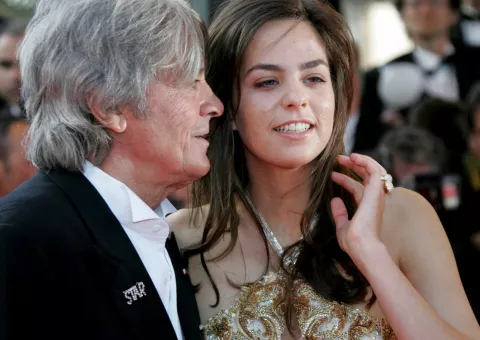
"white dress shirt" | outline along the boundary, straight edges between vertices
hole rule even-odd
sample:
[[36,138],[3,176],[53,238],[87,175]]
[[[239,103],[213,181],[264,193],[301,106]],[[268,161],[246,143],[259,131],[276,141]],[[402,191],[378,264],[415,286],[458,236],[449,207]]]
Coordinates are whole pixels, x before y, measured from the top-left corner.
[[20,118],[22,115],[23,114],[21,109],[19,105],[17,104],[11,104],[9,107],[9,112],[12,116],[16,118]]
[[438,69],[435,73],[430,76],[426,77],[424,87],[426,94],[434,97],[438,97],[447,100],[454,101],[459,100],[459,87],[454,66],[446,64],[440,66],[443,58],[455,54],[455,49],[454,47],[450,42],[446,47],[442,56],[417,46],[413,52],[413,55],[418,65],[424,70],[433,70]]
[[90,163],[86,162],[83,173],[103,198],[124,229],[131,242],[135,248],[156,288],[170,319],[178,339],[183,339],[183,336],[177,310],[177,297],[175,273],[168,253],[165,247],[165,243],[169,235],[169,227],[165,220],[167,214],[176,210],[168,200],[164,200],[158,208],[154,211],[125,185]]

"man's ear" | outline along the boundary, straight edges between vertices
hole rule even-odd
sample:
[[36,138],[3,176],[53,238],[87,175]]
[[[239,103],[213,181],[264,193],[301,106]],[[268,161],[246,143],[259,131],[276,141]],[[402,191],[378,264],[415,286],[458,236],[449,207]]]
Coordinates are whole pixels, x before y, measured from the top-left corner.
[[98,100],[95,96],[91,95],[87,100],[88,106],[90,111],[96,120],[101,126],[114,132],[118,134],[125,132],[127,125],[127,118],[125,114],[125,110],[117,109],[108,110],[104,110]]

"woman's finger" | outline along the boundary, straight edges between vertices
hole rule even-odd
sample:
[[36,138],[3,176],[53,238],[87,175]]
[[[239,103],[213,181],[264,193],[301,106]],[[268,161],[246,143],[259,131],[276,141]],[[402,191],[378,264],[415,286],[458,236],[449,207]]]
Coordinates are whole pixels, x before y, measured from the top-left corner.
[[337,234],[341,234],[347,227],[349,223],[348,214],[347,210],[344,203],[340,198],[336,197],[331,201],[331,206],[332,214],[337,230]]
[[365,169],[362,167],[356,164],[351,160],[349,156],[339,155],[338,158],[338,163],[343,166],[352,170],[361,178],[364,180],[368,175]]
[[362,198],[364,187],[361,183],[354,179],[344,174],[337,172],[333,171],[331,177],[333,179],[331,180],[344,188],[354,196],[355,201],[359,204]]
[[387,173],[386,171],[380,164],[370,157],[365,155],[356,154],[352,154],[350,157],[354,164],[366,170],[367,174],[370,176],[375,175],[379,175],[380,177],[386,174]]
[[386,173],[385,169],[381,165],[371,158],[367,156],[356,154],[352,154],[351,157],[352,161],[359,166],[364,168],[368,175],[368,177],[364,179],[365,186],[362,197],[363,201],[367,200],[368,204],[359,205],[359,210],[377,211],[381,211],[383,210],[385,194],[385,184],[382,178]]

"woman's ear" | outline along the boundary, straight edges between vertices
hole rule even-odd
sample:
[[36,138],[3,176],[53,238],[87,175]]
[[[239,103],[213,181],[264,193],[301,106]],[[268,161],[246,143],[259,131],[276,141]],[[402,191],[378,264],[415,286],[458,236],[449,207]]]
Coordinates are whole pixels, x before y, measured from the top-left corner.
[[94,117],[97,122],[103,127],[112,131],[118,134],[125,132],[127,125],[127,119],[125,110],[120,109],[104,110],[95,96],[90,96],[87,101],[90,111]]

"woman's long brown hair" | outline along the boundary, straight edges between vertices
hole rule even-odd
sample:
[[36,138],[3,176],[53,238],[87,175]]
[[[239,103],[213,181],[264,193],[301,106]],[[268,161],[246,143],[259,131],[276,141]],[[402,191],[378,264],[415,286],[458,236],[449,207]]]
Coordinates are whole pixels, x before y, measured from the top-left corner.
[[[308,206],[303,215],[301,224],[304,239],[301,243],[301,251],[292,274],[292,280],[301,277],[307,281],[317,293],[331,300],[352,303],[364,300],[368,292],[369,284],[347,254],[341,250],[336,237],[336,229],[331,213],[330,202],[335,197],[342,197],[351,216],[357,208],[352,196],[330,180],[331,171],[349,173],[336,162],[338,155],[344,152],[343,137],[354,89],[353,78],[356,71],[355,47],[350,33],[342,17],[326,3],[316,0],[232,0],[226,2],[216,16],[210,28],[210,48],[207,63],[207,80],[215,93],[225,105],[225,113],[213,122],[208,153],[211,164],[210,173],[193,185],[192,200],[194,207],[209,206],[203,233],[202,243],[187,250],[186,256],[200,255],[202,265],[208,276],[216,294],[216,301],[213,306],[217,306],[220,297],[215,283],[209,272],[204,254],[218,243],[222,236],[229,231],[231,239],[225,251],[213,260],[221,259],[230,253],[238,240],[239,217],[237,206],[240,201],[256,220],[245,199],[249,176],[246,166],[243,142],[231,126],[237,112],[234,93],[240,93],[239,72],[247,46],[259,28],[269,21],[289,19],[310,23],[319,34],[326,50],[335,96],[335,115],[332,135],[325,149],[314,161],[311,181],[312,185]],[[270,260],[268,244],[258,220],[256,225],[264,239],[267,256]],[[314,215],[319,216],[314,228],[308,228]],[[198,221],[202,210],[197,208],[193,221]],[[287,315],[288,320],[292,306],[288,302]]]

